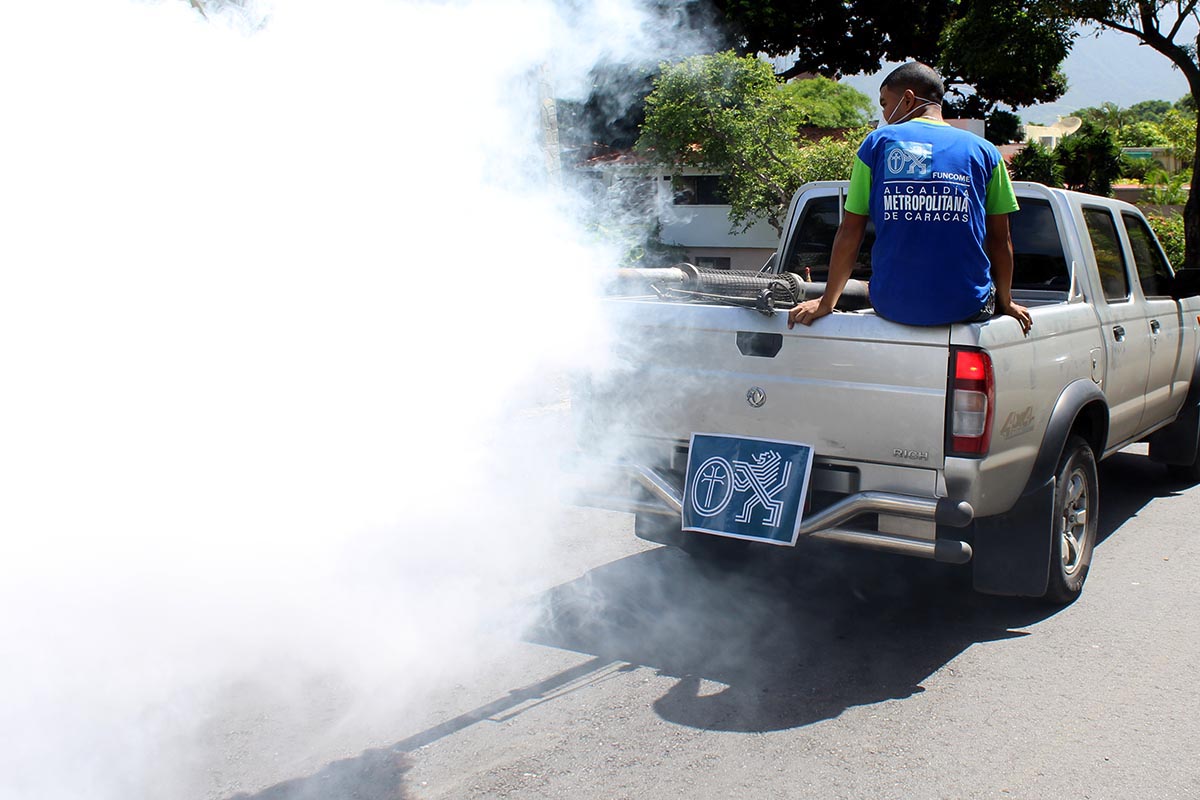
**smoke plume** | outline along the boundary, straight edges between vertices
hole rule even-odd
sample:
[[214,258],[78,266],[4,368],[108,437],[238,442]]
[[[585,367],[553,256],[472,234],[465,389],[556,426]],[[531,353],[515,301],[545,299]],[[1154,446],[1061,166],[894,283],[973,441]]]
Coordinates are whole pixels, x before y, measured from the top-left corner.
[[[578,3],[532,0],[213,3],[204,16],[184,0],[62,0],[9,4],[0,13],[0,69],[3,73],[0,290],[0,522],[6,550],[0,561],[0,796],[35,799],[221,796],[233,788],[224,762],[233,745],[212,733],[220,715],[244,698],[279,709],[281,729],[316,681],[344,699],[335,715],[406,708],[428,686],[470,662],[482,631],[521,623],[505,609],[535,583],[551,544],[564,369],[604,361],[606,335],[590,297],[596,276],[614,257],[572,224],[571,204],[547,177],[539,79],[565,100],[587,97],[595,64],[664,59],[696,45],[639,0]],[[264,785],[315,765],[287,760],[252,769]],[[242,757],[267,760],[257,742]]]

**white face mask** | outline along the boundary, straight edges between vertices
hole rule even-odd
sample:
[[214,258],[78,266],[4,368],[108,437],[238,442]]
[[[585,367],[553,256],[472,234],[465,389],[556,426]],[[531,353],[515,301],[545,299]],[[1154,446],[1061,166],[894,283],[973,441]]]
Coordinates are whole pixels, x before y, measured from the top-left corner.
[[919,105],[914,106],[902,119],[893,122],[891,116],[895,116],[900,107],[900,103],[898,103],[890,116],[885,118],[882,127],[893,124],[900,124],[908,120],[915,113],[926,106],[933,105],[940,105],[935,101],[914,95],[914,99],[924,101]]

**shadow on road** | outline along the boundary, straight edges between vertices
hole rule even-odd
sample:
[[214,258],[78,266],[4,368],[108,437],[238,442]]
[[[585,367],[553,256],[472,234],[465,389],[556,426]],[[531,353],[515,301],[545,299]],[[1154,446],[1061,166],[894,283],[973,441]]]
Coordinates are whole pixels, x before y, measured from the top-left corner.
[[1172,480],[1164,467],[1149,461],[1143,445],[1138,452],[1123,451],[1112,456],[1099,465],[1100,497],[1100,515],[1098,541],[1101,544],[1127,521],[1137,516],[1139,512],[1156,498],[1174,496],[1190,487]]
[[[685,554],[663,547],[599,567],[545,595],[546,619],[529,635],[530,641],[648,667],[679,680],[654,706],[665,720],[705,729],[754,732],[797,727],[837,716],[849,707],[908,697],[922,690],[923,681],[973,644],[1024,635],[1022,629],[1055,613],[1057,609],[1029,600],[980,596],[970,590],[967,570],[922,561],[816,545],[785,553],[769,552],[756,563],[723,572],[702,569]],[[1121,453],[1101,465],[1100,544],[1156,497],[1174,494],[1162,468],[1141,455]]]
[[[749,732],[781,730],[835,717],[848,708],[908,697],[923,691],[922,682],[973,644],[1029,635],[1024,629],[1054,614],[1057,609],[1029,600],[987,597],[972,593],[965,570],[918,560],[802,543],[794,552],[772,550],[767,557],[724,571],[701,568],[682,552],[662,547],[594,568],[579,579],[551,589],[542,596],[543,618],[527,635],[527,641],[592,655],[587,662],[504,693],[496,700],[387,747],[333,763],[314,776],[284,782],[253,795],[240,794],[230,800],[310,800],[353,796],[367,800],[402,800],[408,752],[486,720],[509,716],[532,703],[548,702],[606,672],[646,666],[677,680],[653,708],[665,720],[702,729]],[[1156,498],[1177,493],[1162,469],[1138,454],[1119,454],[1100,465],[1102,503],[1099,527],[1101,544]]]
[[531,641],[649,667],[679,680],[654,706],[665,720],[702,729],[757,732],[797,727],[837,716],[849,707],[908,697],[923,690],[920,682],[974,643],[1025,635],[1015,630],[1046,617],[1053,610],[1033,603],[974,596],[961,577],[943,566],[868,553],[805,547],[794,553],[769,553],[762,559],[725,572],[700,568],[686,554],[663,547],[599,567],[574,582],[554,588],[545,596],[546,620],[529,635]]
[[412,767],[408,757],[392,748],[368,750],[358,756],[333,762],[314,775],[286,781],[252,795],[241,793],[233,796],[230,800],[339,800],[353,798],[360,800],[404,800],[408,797],[403,784],[404,774]]

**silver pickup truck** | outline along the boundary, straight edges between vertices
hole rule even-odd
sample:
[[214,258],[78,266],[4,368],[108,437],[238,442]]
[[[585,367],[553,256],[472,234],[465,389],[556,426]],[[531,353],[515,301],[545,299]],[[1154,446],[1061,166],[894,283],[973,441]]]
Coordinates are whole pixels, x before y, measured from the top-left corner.
[[[899,325],[875,315],[866,301],[868,283],[848,286],[849,310],[791,330],[769,291],[789,287],[794,300],[818,295],[847,188],[843,182],[808,183],[795,196],[778,250],[762,274],[726,278],[769,287],[739,302],[729,290],[686,289],[690,269],[647,271],[645,282],[604,301],[618,339],[618,367],[581,383],[575,392],[579,439],[589,477],[579,503],[635,513],[637,535],[709,558],[725,558],[738,549],[794,545],[801,536],[971,566],[975,589],[985,593],[1039,597],[1065,604],[1078,596],[1087,575],[1097,534],[1099,492],[1096,462],[1135,442],[1149,441],[1149,455],[1189,481],[1200,479],[1200,297],[1196,270],[1173,271],[1140,211],[1123,202],[1031,184],[1015,183],[1022,210],[1011,216],[1015,258],[1014,299],[1030,308],[1034,327],[1027,337],[1012,318],[928,328]],[[854,274],[869,281],[871,229]]]

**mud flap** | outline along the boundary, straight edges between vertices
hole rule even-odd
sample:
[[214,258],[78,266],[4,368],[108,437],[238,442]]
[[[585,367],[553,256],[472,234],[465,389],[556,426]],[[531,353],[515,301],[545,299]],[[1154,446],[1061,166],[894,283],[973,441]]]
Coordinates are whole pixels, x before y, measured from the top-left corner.
[[1155,432],[1148,438],[1150,459],[1156,462],[1176,466],[1189,466],[1195,463],[1200,445],[1200,406],[1185,406],[1175,422]]
[[1051,553],[1051,541],[1056,485],[1056,478],[1052,477],[1047,484],[1023,495],[1016,505],[1006,514],[979,519],[974,522],[973,586],[977,592],[996,595],[1042,597],[1047,591]]
[[1198,355],[1189,389],[1179,415],[1173,423],[1155,432],[1148,438],[1150,459],[1159,463],[1176,466],[1190,466],[1196,462],[1198,449],[1200,449],[1200,355]]

